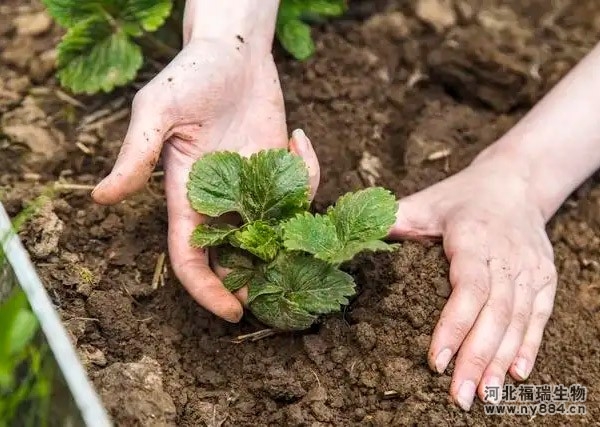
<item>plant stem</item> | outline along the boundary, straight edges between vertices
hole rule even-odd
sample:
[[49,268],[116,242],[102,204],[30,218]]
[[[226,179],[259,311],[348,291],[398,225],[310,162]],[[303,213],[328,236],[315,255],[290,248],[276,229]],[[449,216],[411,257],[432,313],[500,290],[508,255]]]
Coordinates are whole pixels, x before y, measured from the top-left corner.
[[176,56],[179,51],[175,48],[167,44],[161,40],[155,37],[149,33],[145,33],[140,39],[140,43],[146,44],[153,48],[157,51],[159,56],[165,56],[170,59]]

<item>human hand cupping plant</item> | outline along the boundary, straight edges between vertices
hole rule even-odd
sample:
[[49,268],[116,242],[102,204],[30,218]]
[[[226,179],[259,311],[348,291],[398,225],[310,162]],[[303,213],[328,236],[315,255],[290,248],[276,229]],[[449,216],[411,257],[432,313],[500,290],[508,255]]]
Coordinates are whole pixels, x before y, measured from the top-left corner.
[[[192,209],[187,198],[186,187],[188,176],[194,162],[208,153],[225,150],[237,152],[244,156],[264,149],[289,147],[283,99],[276,68],[270,52],[277,10],[277,1],[261,1],[261,7],[254,7],[255,0],[246,0],[232,4],[211,3],[211,7],[224,9],[219,11],[197,10],[195,2],[188,2],[184,27],[184,48],[174,60],[136,95],[133,103],[130,125],[120,153],[111,173],[94,190],[93,199],[100,204],[116,204],[144,186],[155,166],[162,150],[169,221],[169,251],[173,268],[178,278],[198,303],[224,319],[237,322],[243,314],[242,305],[222,284],[210,267],[208,252],[190,247],[188,238],[198,224],[207,221],[207,217],[199,214]],[[291,140],[290,149],[304,158],[309,168],[313,193],[319,178],[318,165],[309,140],[301,135]],[[215,16],[229,16],[229,21],[215,19]]]

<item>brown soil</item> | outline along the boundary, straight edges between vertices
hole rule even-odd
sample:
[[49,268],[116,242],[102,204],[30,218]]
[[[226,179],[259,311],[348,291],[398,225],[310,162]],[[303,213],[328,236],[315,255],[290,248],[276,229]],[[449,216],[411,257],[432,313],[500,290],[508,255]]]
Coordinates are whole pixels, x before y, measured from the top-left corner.
[[[122,426],[397,425],[513,425],[530,421],[516,417],[487,418],[479,403],[467,414],[448,401],[449,375],[434,375],[425,363],[430,334],[448,295],[447,262],[439,244],[404,243],[395,255],[363,256],[349,268],[360,286],[360,294],[343,313],[330,316],[312,330],[234,345],[231,338],[260,329],[253,323],[227,324],[197,307],[167,269],[165,284],[154,291],[151,286],[156,260],[166,249],[166,212],[160,176],[155,176],[146,191],[115,207],[100,207],[91,202],[88,190],[65,189],[22,234],[49,292],[115,422]],[[600,11],[596,0],[541,1],[461,0],[401,1],[352,1],[350,17],[315,30],[318,54],[305,64],[280,56],[278,61],[291,127],[302,126],[315,142],[322,166],[322,184],[314,206],[320,210],[347,191],[374,184],[386,186],[401,197],[428,186],[464,167],[479,151],[504,132],[578,61],[600,36]],[[74,102],[59,94],[52,74],[52,50],[61,31],[45,27],[42,19],[23,29],[15,19],[41,10],[39,4],[6,0],[0,6],[0,179],[5,191],[4,202],[12,215],[55,180],[91,186],[110,170],[127,125],[127,110],[134,88]],[[530,384],[584,384],[589,390],[587,418],[537,417],[534,422],[541,425],[595,424],[600,416],[600,179],[591,179],[569,199],[548,227],[554,245],[560,278],[555,307]],[[106,107],[112,112],[102,124],[78,127],[83,118]],[[394,399],[384,399],[382,392],[395,390]]]

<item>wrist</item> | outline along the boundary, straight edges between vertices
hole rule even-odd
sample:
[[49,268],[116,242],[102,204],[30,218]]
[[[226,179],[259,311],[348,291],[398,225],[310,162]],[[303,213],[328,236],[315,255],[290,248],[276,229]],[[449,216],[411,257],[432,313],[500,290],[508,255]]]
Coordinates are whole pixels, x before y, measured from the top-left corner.
[[183,27],[184,39],[184,45],[195,39],[210,39],[229,42],[249,44],[254,51],[258,51],[266,54],[271,51],[275,29],[279,0],[187,0],[185,10]]
[[507,182],[517,180],[522,183],[528,198],[540,213],[546,223],[553,216],[570,192],[567,184],[547,176],[548,170],[540,159],[532,155],[524,148],[526,144],[508,135],[505,135],[480,153],[472,162],[474,166],[481,163],[495,164],[506,176]]

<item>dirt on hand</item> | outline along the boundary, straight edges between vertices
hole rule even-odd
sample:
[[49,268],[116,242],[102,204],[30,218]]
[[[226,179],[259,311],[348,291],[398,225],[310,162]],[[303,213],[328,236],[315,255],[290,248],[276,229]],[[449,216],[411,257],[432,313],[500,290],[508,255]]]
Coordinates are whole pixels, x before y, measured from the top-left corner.
[[[38,73],[33,58],[51,54],[60,32],[54,25],[48,28],[39,3],[6,1],[0,7],[0,43],[0,180],[8,213],[15,214],[48,184],[59,180],[65,185],[42,223],[33,221],[22,234],[50,295],[113,419],[120,426],[281,426],[519,425],[529,421],[518,417],[489,417],[478,403],[466,414],[448,400],[451,369],[443,376],[430,372],[426,358],[431,333],[450,292],[447,262],[439,243],[403,243],[396,253],[360,257],[347,268],[359,284],[359,294],[342,313],[331,315],[305,333],[281,334],[254,342],[231,343],[235,337],[261,328],[246,319],[236,326],[219,320],[196,305],[167,267],[156,269],[156,263],[166,251],[167,221],[161,174],[153,177],[146,190],[113,207],[94,205],[88,190],[110,171],[125,132],[133,88],[80,103],[56,92],[58,87],[50,72]],[[277,52],[290,128],[303,127],[314,143],[322,166],[322,180],[314,209],[322,210],[345,192],[372,185],[386,186],[400,198],[429,186],[467,166],[476,154],[504,133],[591,48],[600,35],[600,16],[596,0],[554,2],[482,0],[352,1],[349,17],[315,29],[317,55],[306,63],[295,62]],[[548,226],[560,277],[555,307],[529,384],[582,384],[588,388],[587,417],[539,416],[533,422],[540,425],[594,424],[600,417],[600,178],[596,175],[572,195]]]

